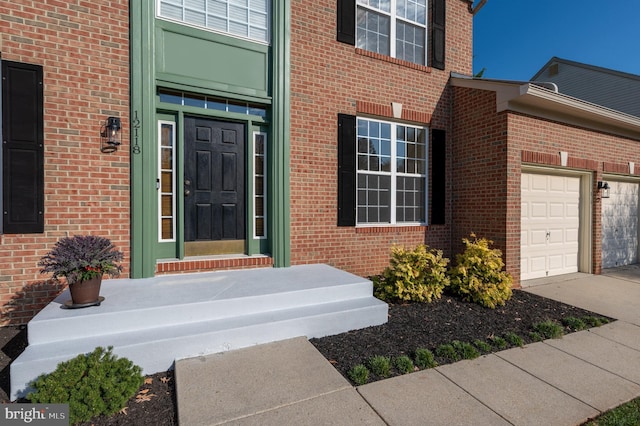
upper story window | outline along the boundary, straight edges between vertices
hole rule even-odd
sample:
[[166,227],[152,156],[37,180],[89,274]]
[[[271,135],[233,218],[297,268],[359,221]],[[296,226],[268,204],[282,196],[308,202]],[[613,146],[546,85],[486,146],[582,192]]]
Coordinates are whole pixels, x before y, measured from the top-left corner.
[[269,20],[270,0],[158,0],[158,16],[171,20],[231,35],[269,43]]
[[426,65],[427,27],[427,0],[357,0],[357,21],[356,46],[360,48],[422,65]]

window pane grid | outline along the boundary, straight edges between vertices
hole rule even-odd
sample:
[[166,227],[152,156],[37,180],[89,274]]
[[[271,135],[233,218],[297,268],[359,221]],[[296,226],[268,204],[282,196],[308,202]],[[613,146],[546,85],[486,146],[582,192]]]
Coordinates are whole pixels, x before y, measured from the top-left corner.
[[357,20],[356,25],[357,29],[356,46],[360,48],[422,65],[426,64],[426,28],[427,0],[357,0]]
[[175,0],[159,0],[158,16],[207,29],[224,32],[229,34],[263,42],[269,42],[269,22],[268,17],[270,2],[263,0],[245,0],[241,1],[231,0],[187,0],[183,1]]
[[159,121],[159,160],[157,187],[159,195],[158,205],[159,217],[159,241],[175,241],[175,231],[176,227],[175,218],[176,207],[175,196],[175,123],[163,121]]
[[168,90],[158,90],[160,102],[215,110],[238,113],[249,115],[255,115],[266,119],[266,109],[262,106],[249,103],[232,101],[219,98]]
[[266,133],[254,133],[254,156],[253,154],[254,166],[253,170],[254,178],[254,238],[266,238],[266,160]]
[[[358,224],[424,223],[426,216],[426,129],[412,126],[359,118],[357,122],[356,148],[358,157],[357,196],[357,220]],[[394,169],[389,166],[395,164]]]

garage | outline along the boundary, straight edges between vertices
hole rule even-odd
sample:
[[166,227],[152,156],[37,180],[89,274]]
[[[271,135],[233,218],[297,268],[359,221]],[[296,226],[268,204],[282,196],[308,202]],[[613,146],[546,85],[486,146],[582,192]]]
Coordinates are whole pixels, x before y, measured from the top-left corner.
[[578,272],[580,223],[580,177],[530,173],[523,173],[521,179],[521,280],[525,280],[569,273]]
[[638,222],[639,184],[635,182],[629,182],[609,180],[609,198],[602,197],[602,268],[608,268],[638,263]]

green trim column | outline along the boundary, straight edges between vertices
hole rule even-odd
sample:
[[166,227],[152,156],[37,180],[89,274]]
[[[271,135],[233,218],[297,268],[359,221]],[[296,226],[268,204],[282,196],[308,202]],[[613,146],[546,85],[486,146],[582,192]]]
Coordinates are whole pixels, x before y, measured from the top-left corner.
[[291,265],[290,200],[290,73],[290,0],[273,0],[273,18],[272,25],[273,47],[272,57],[273,91],[272,118],[273,162],[272,179],[269,188],[272,200],[272,211],[269,218],[272,229],[272,255],[275,267],[286,267]]
[[131,106],[130,140],[131,160],[131,247],[130,274],[132,278],[152,277],[155,273],[155,256],[150,238],[157,238],[157,231],[152,220],[144,220],[149,213],[148,208],[156,202],[154,198],[155,188],[148,187],[155,185],[155,181],[148,179],[153,168],[154,131],[155,127],[154,94],[153,25],[153,3],[142,0],[131,0],[130,5],[130,61],[131,73],[130,84]]

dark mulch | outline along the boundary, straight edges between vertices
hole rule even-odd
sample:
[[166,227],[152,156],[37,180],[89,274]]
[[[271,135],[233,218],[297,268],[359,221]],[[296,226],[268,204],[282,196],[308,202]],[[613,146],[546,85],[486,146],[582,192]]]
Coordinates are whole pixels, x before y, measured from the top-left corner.
[[[515,290],[512,298],[505,306],[492,310],[448,296],[429,304],[390,305],[388,323],[382,325],[332,336],[311,340],[312,344],[346,377],[347,371],[357,364],[364,363],[373,355],[396,357],[404,354],[412,356],[416,348],[425,348],[434,351],[439,345],[453,341],[472,342],[477,339],[485,340],[492,335],[502,336],[509,332],[515,332],[531,343],[529,333],[534,323],[546,320],[560,321],[569,316],[578,317],[593,316],[593,313],[521,291]],[[109,418],[95,418],[89,425],[177,425],[177,415],[173,372],[164,372],[148,377],[149,381],[138,395],[130,400],[125,414],[117,414]],[[8,403],[9,381],[9,364],[26,348],[26,330],[22,327],[0,327],[0,403]],[[447,360],[436,358],[439,364],[447,364]]]

